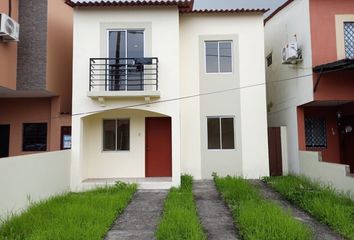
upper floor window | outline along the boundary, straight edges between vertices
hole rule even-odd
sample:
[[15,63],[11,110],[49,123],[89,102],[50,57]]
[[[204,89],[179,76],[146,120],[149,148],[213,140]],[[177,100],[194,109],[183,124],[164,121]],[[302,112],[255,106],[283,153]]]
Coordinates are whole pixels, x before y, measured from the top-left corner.
[[205,44],[205,50],[206,58],[205,56],[206,69],[206,73],[231,73],[232,71],[232,41],[206,41]]
[[23,151],[46,151],[47,149],[47,123],[24,123],[23,126],[23,145],[22,147]]
[[346,58],[350,58],[350,59],[354,58],[354,22],[344,22],[344,38],[345,50],[345,54]]

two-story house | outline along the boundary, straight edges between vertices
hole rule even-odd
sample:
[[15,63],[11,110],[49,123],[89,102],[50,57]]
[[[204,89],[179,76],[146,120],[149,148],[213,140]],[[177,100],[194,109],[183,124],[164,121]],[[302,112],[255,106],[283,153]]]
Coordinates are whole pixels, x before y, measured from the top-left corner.
[[[287,145],[288,153],[285,157],[289,163],[282,161],[288,167],[290,172],[302,173],[307,163],[307,157],[312,154],[317,155],[317,160],[337,164],[317,165],[320,166],[337,167],[341,164],[350,166],[350,172],[354,172],[354,69],[354,2],[350,0],[289,0],[265,20],[265,51],[267,62],[266,66],[268,114],[268,122],[270,127],[286,126],[287,130]],[[306,169],[306,171],[319,171],[324,176],[335,178],[332,172],[321,169]],[[349,166],[346,172],[349,176]]]
[[194,9],[192,0],[84,0],[68,0],[67,4],[74,7],[73,99],[72,134],[73,138],[71,180],[73,189],[122,179],[140,182],[141,187],[165,188],[179,185],[181,173],[191,174],[197,179],[211,178],[213,171],[221,175],[238,175],[253,178],[268,175],[268,165],[266,99],[264,64],[264,41],[263,14],[267,9],[241,8],[224,10],[210,9]]
[[66,5],[64,0],[28,0],[22,1],[16,0],[2,1],[0,3],[0,99],[0,157],[5,157],[70,148],[71,116],[72,43],[72,8]]

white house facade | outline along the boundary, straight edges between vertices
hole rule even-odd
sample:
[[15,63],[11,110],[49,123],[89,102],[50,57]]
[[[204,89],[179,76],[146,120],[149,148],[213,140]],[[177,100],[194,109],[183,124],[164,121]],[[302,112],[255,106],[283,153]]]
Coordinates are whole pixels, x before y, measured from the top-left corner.
[[265,76],[264,69],[264,52],[263,9],[252,9],[212,10],[206,11],[193,9],[193,1],[188,0],[132,1],[88,1],[72,0],[66,2],[74,8],[73,94],[71,188],[78,189],[100,183],[112,182],[118,179],[141,182],[141,187],[166,188],[180,185],[180,175],[185,173],[193,175],[195,179],[209,179],[214,172],[222,176],[234,175],[256,178],[269,175],[268,156]]

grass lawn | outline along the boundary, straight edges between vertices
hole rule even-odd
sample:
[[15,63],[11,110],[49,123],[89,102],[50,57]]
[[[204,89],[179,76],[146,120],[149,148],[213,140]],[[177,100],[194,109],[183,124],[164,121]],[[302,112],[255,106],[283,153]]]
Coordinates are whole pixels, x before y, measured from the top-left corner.
[[266,178],[265,180],[287,199],[307,211],[321,222],[328,225],[337,232],[349,239],[354,240],[354,202],[346,195],[337,193],[336,191],[331,188],[312,181],[304,177],[296,176],[286,176],[284,177],[276,177]]
[[198,216],[192,191],[193,177],[185,175],[181,177],[181,184],[180,188],[172,188],[169,193],[165,202],[164,207],[164,211],[163,216],[159,224],[156,234],[157,239],[162,240],[203,240],[207,238],[203,232]]
[[252,185],[244,179],[233,177],[222,178],[215,176],[214,179],[217,188],[230,207],[242,239],[249,240],[254,240],[258,239],[267,240],[273,240],[277,239],[282,240],[299,240],[312,239],[312,234],[308,227],[295,220],[290,214],[286,212],[274,203],[262,198],[257,188]]
[[112,187],[107,187],[80,193],[70,193],[52,198],[48,200],[34,204],[22,214],[18,216],[14,216],[3,222],[0,228],[0,239],[17,240],[23,239],[30,240],[74,240],[99,240],[106,234],[117,215],[121,213],[127,205],[136,189],[136,185],[129,185],[120,183]]

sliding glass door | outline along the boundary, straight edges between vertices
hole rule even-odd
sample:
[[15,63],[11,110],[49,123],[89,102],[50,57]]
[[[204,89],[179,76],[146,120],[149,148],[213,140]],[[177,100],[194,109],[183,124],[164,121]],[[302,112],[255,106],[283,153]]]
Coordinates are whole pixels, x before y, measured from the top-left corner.
[[144,90],[144,66],[135,60],[144,57],[144,30],[108,30],[108,57],[110,58],[109,63],[109,75],[109,90],[114,91],[122,91],[126,90],[131,91]]

